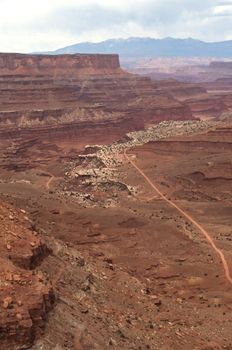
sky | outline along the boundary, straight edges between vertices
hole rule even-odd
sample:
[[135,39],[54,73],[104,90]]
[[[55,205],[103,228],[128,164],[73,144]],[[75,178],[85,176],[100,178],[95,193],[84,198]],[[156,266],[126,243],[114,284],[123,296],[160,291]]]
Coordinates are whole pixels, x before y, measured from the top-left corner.
[[144,37],[161,38],[167,37],[184,38],[190,37],[207,41],[215,41],[232,40],[232,0],[104,0],[0,0],[0,52],[28,52],[53,50],[84,41],[97,42],[112,38]]

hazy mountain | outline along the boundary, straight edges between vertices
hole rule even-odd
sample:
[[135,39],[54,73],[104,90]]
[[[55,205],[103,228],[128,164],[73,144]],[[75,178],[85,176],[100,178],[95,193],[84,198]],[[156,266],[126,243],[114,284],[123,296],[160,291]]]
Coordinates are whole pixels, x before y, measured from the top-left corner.
[[191,38],[185,39],[180,39],[168,38],[162,39],[140,38],[131,38],[127,39],[112,39],[97,43],[86,42],[73,45],[62,48],[48,53],[53,54],[91,53],[118,53],[122,58],[143,57],[197,57],[232,57],[232,41],[216,42],[205,42]]

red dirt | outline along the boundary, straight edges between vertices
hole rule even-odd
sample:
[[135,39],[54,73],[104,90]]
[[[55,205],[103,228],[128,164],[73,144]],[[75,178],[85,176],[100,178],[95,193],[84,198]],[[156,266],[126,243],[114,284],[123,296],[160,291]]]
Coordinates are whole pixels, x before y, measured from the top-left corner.
[[[133,161],[128,155],[125,151],[124,153],[125,158],[131,163],[131,164],[143,177],[149,184],[160,196],[165,201],[172,206],[192,223],[205,237],[214,250],[219,256],[223,265],[225,272],[225,276],[229,283],[232,285],[232,278],[230,272],[230,271],[227,260],[222,250],[217,247],[214,242],[210,235],[191,215],[187,213],[177,205],[171,200],[167,199],[166,197],[157,187],[145,174]],[[152,200],[152,198],[147,200]]]
[[[74,142],[46,143],[15,144],[16,154],[10,153],[5,142],[1,148],[1,177],[3,182],[0,186],[5,201],[12,201],[17,207],[24,208],[36,231],[40,233],[54,253],[44,259],[40,268],[49,278],[58,298],[56,307],[50,314],[44,335],[35,345],[34,349],[40,345],[74,349],[76,344],[84,349],[107,349],[109,345],[126,350],[131,347],[137,349],[148,346],[152,349],[188,350],[203,349],[207,346],[230,349],[232,342],[229,323],[232,304],[230,286],[225,280],[223,266],[214,250],[210,250],[198,227],[185,218],[184,213],[191,213],[191,217],[205,229],[223,254],[230,269],[232,262],[230,251],[231,193],[231,126],[220,128],[216,126],[214,131],[193,136],[181,136],[158,141],[134,148],[129,153],[136,156],[136,164],[149,178],[152,183],[156,181],[159,190],[165,195],[166,201],[151,193],[151,186],[125,160],[119,168],[121,182],[137,186],[137,194],[128,196],[126,191],[86,188],[87,193],[93,194],[98,198],[93,207],[84,208],[70,195],[63,196],[60,191],[64,176],[66,162],[76,161],[78,146]],[[107,208],[102,207],[102,203],[108,196],[112,198],[112,192],[117,194],[117,203]],[[168,199],[184,211],[180,216]],[[76,184],[72,191],[82,191],[81,185]],[[27,165],[24,159],[30,159]],[[219,324],[224,325],[222,330]]]

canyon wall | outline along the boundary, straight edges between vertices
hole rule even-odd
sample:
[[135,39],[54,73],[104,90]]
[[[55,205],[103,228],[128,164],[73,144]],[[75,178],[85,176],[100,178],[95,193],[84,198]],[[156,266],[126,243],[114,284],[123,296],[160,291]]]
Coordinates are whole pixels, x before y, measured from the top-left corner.
[[189,107],[181,101],[174,98],[171,94],[149,78],[127,73],[120,68],[118,55],[63,55],[59,56],[8,54],[0,54],[0,129],[1,137],[12,135],[18,135],[25,134],[25,130],[33,130],[33,135],[55,137],[62,134],[62,129],[67,131],[63,134],[70,133],[77,135],[84,131],[86,135],[94,129],[102,128],[103,132],[112,128],[116,138],[122,136],[122,133],[142,128],[147,124],[169,119],[191,119],[192,115]]
[[210,68],[217,69],[227,69],[232,70],[232,63],[231,61],[227,62],[219,61],[214,61],[210,63]]
[[34,75],[38,74],[55,75],[57,74],[62,75],[68,75],[72,74],[77,75],[78,73],[89,72],[87,73],[94,72],[94,74],[100,74],[108,72],[120,71],[119,55],[107,55],[101,54],[87,55],[83,54],[65,55],[54,56],[46,55],[37,55],[15,54],[10,54],[0,53],[0,75],[22,75],[27,74]]

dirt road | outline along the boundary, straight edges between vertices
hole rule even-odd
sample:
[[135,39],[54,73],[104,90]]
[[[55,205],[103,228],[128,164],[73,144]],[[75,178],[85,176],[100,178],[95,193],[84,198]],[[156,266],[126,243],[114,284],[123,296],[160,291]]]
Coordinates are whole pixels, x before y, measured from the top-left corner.
[[51,183],[56,180],[61,179],[62,179],[64,178],[55,176],[51,173],[47,173],[47,176],[49,176],[49,178],[45,185],[46,189],[49,190],[50,190],[51,186]]
[[150,179],[135,163],[129,156],[126,152],[127,151],[124,151],[124,155],[125,157],[130,163],[140,174],[152,188],[153,189],[158,193],[163,200],[173,207],[189,221],[202,233],[208,242],[219,257],[223,265],[225,276],[228,282],[232,285],[232,275],[231,277],[229,266],[225,256],[222,250],[219,249],[216,245],[208,232],[189,214],[187,213],[171,200],[167,198],[166,197],[157,187]]
[[46,183],[46,187],[49,191],[50,188],[50,185],[53,180],[54,180],[54,176],[50,174],[48,175],[51,176],[47,182]]

